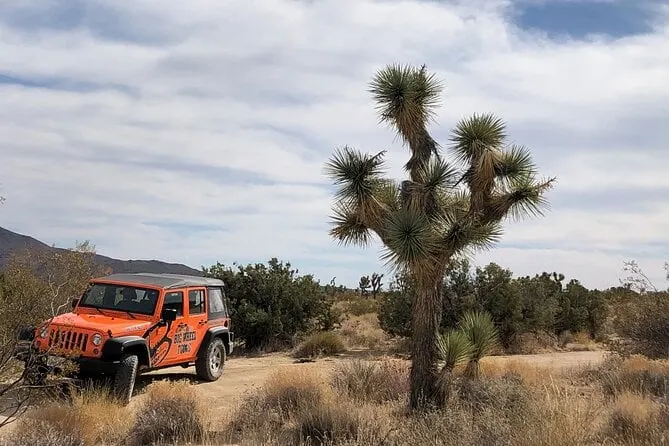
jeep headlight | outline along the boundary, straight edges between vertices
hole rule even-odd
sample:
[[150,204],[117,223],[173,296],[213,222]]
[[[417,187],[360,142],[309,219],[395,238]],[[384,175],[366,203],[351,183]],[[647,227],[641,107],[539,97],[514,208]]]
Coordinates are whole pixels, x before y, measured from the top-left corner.
[[94,346],[98,346],[101,344],[102,340],[102,336],[103,335],[95,333],[92,338],[92,342]]
[[46,338],[48,334],[48,326],[45,326],[41,328],[40,333],[40,337],[42,338]]

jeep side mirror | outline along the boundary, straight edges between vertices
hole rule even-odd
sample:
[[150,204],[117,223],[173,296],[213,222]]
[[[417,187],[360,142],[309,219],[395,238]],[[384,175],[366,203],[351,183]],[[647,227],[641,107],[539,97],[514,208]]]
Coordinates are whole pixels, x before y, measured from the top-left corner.
[[78,304],[80,300],[80,298],[74,298],[72,301],[71,306],[72,304],[72,309],[74,309]]
[[170,308],[167,308],[163,309],[161,317],[164,322],[172,322],[176,320],[177,316],[177,310],[175,309]]

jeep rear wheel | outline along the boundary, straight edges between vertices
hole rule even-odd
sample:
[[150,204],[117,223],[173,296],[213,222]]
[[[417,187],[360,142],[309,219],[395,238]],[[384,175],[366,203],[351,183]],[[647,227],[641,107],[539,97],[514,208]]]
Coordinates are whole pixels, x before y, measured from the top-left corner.
[[214,338],[208,345],[204,352],[196,361],[196,374],[202,379],[208,381],[215,381],[222,375],[226,357],[226,351],[225,346],[220,338]]
[[122,355],[119,365],[114,378],[113,387],[113,392],[116,399],[122,404],[127,405],[130,401],[133,392],[138,369],[139,359],[137,355]]

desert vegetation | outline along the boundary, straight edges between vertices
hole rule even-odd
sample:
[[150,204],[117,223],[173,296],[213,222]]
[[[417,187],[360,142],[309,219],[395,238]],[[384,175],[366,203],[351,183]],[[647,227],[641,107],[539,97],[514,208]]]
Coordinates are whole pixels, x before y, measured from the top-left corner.
[[[356,288],[338,285],[335,278],[325,285],[279,258],[247,265],[217,263],[201,270],[204,275],[224,280],[235,336],[234,362],[279,355],[289,360],[229,404],[226,410],[215,410],[198,385],[183,379],[183,372],[152,378],[130,405],[120,406],[98,382],[79,388],[52,386],[47,379],[36,381],[12,356],[21,328],[67,311],[72,299],[80,296],[90,278],[108,272],[94,262],[94,247],[86,241],[69,250],[16,252],[0,273],[0,443],[10,445],[287,444],[369,445],[640,445],[663,444],[669,436],[669,291],[651,282],[634,261],[625,265],[628,275],[619,286],[602,290],[585,288],[578,279],[547,271],[520,277],[497,263],[473,266],[466,254],[492,246],[501,238],[504,219],[540,214],[553,180],[540,180],[528,149],[508,144],[504,121],[493,115],[474,115],[459,122],[451,134],[450,163],[427,131],[441,92],[441,83],[424,68],[389,66],[377,73],[370,86],[382,120],[393,127],[410,151],[406,180],[398,181],[383,176],[383,152],[371,156],[347,147],[337,150],[325,169],[337,188],[331,236],[344,243],[366,244],[374,233],[385,247],[386,272],[361,271]],[[606,351],[606,359],[599,364],[559,368],[509,360],[509,355],[583,351]],[[216,385],[226,386],[226,372]]]

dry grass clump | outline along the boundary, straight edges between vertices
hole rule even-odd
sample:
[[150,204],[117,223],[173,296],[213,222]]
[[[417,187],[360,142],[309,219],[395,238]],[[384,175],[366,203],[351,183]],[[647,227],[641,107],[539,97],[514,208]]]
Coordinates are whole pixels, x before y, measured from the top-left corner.
[[326,444],[331,445],[354,444],[380,444],[381,437],[380,432],[383,424],[363,413],[361,409],[346,401],[337,401],[333,399],[328,399],[322,403],[300,413],[296,419],[296,439],[299,444]]
[[516,359],[502,359],[494,357],[486,357],[481,362],[481,375],[491,379],[495,379],[510,375],[516,375],[520,377],[524,384],[533,385],[548,383],[554,379],[555,372],[548,367],[529,364],[528,362]]
[[666,406],[653,401],[646,397],[628,392],[624,392],[618,395],[608,419],[607,427],[605,432],[606,436],[624,444],[657,444],[658,440],[667,434],[669,430],[669,419]]
[[318,332],[308,337],[307,339],[297,346],[292,355],[297,358],[310,358],[322,356],[331,356],[346,351],[346,347],[342,339],[337,333],[329,331],[324,332]]
[[669,397],[669,361],[650,360],[640,355],[634,355],[626,359],[615,356],[608,357],[599,368],[586,373],[589,377],[594,377],[600,381],[604,395],[611,397],[615,397],[624,392],[629,392],[663,398]]
[[265,383],[260,393],[261,398],[264,400],[266,408],[270,410],[277,410],[286,416],[290,416],[302,409],[316,406],[322,403],[326,396],[327,391],[322,386],[324,381],[320,375],[314,372],[306,372],[296,373],[295,371],[283,370],[279,370],[272,375]]
[[20,422],[12,433],[0,441],[0,445],[7,446],[86,446],[86,443],[80,438],[66,432],[58,426],[52,423],[33,418],[28,418]]
[[323,404],[329,389],[323,386],[324,380],[317,374],[309,369],[298,373],[290,370],[280,369],[270,376],[266,381],[263,386],[250,392],[241,402],[231,420],[226,433],[229,440],[233,442],[255,441],[258,445],[277,435],[281,435],[287,420],[293,419],[301,412]]
[[134,425],[130,433],[131,443],[139,445],[156,444],[171,444],[202,441],[208,428],[207,414],[194,386],[184,381],[157,381],[147,386],[145,398],[137,409],[137,414]]
[[364,402],[381,403],[406,399],[409,391],[409,368],[405,361],[388,359],[380,361],[367,361],[357,359],[340,363],[333,369],[332,385],[339,393],[348,397],[355,401]]
[[7,444],[20,445],[44,445],[55,444],[88,446],[86,445],[114,444],[125,438],[131,426],[131,418],[126,408],[115,403],[110,397],[108,393],[101,390],[91,388],[76,393],[69,402],[53,401],[30,411],[17,421],[11,434],[6,438]]
[[375,313],[378,311],[378,301],[370,297],[369,299],[362,298],[358,298],[345,302],[343,310],[347,313],[354,316],[358,316]]
[[454,391],[445,409],[409,416],[396,422],[403,426],[392,435],[392,444],[440,445],[487,446],[507,445],[512,446],[569,446],[579,444],[592,444],[593,428],[596,418],[596,402],[584,399],[582,407],[574,394],[558,387],[552,388],[526,387],[519,376],[510,374],[501,378],[473,380],[459,378],[454,381]]
[[339,332],[346,341],[347,344],[352,347],[362,347],[370,349],[375,349],[380,347],[388,338],[387,334],[379,327],[378,315],[370,313],[351,317],[342,322]]
[[588,444],[593,444],[597,433],[597,423],[602,411],[602,405],[600,399],[595,397],[584,397],[579,389],[555,384],[545,384],[542,388],[536,387],[533,391],[534,401],[530,411],[526,412],[527,424],[522,422],[513,445],[526,446],[566,446]]
[[249,394],[239,406],[233,418],[219,440],[240,444],[270,444],[274,445],[313,444],[340,444],[350,442],[354,444],[378,444],[378,442],[364,443],[362,438],[371,439],[377,438],[378,424],[371,421],[362,410],[346,399],[342,399],[335,395],[324,380],[316,372],[308,371],[280,370],[271,376],[261,388]]

